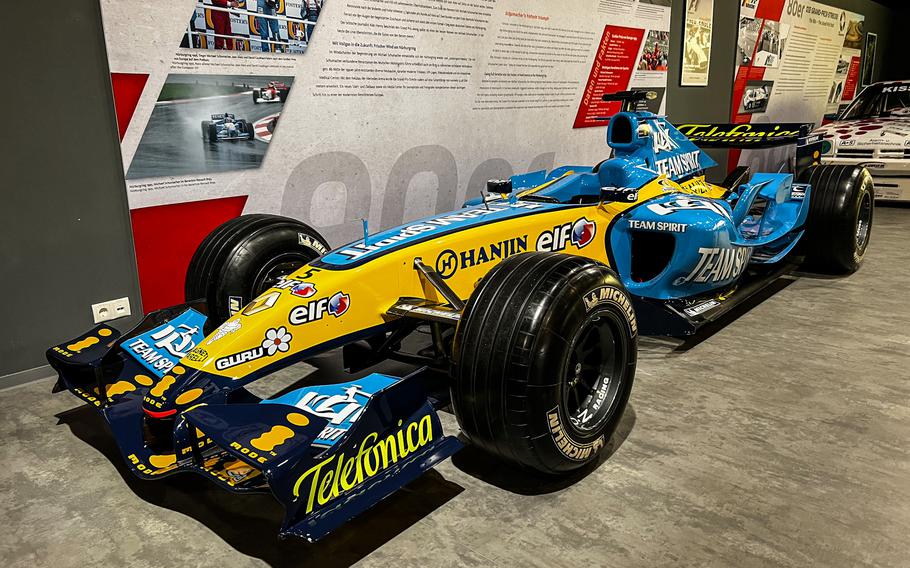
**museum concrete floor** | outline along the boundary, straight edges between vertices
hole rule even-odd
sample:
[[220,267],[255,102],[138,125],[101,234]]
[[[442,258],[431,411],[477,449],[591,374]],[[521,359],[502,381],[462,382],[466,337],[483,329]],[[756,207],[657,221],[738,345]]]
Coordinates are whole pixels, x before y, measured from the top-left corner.
[[[366,566],[625,566],[795,566],[910,566],[910,303],[907,298],[910,275],[910,208],[878,208],[872,244],[862,271],[846,279],[801,278],[781,282],[773,294],[726,325],[689,342],[643,339],[634,395],[606,460],[570,484],[519,474],[467,449],[327,539],[314,545],[276,540],[282,510],[269,496],[234,496],[220,490],[201,477],[186,475],[155,482],[137,482],[121,465],[113,445],[94,413],[67,394],[50,395],[51,378],[0,392],[0,556],[5,566],[312,566],[321,568],[359,563]],[[287,385],[309,371],[323,377],[336,371],[337,357],[328,356],[278,377]],[[444,415],[445,426],[455,427],[454,417]]]

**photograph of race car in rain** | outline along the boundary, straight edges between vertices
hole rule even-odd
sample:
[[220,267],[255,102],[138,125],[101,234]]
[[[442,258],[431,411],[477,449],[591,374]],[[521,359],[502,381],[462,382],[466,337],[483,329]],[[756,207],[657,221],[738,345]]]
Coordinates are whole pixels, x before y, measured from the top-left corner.
[[293,76],[259,76],[170,74],[163,85],[127,171],[127,180],[153,177],[192,175],[259,168],[264,158],[293,82]]
[[264,87],[258,87],[253,89],[252,96],[254,104],[266,103],[285,102],[290,92],[290,86],[278,81],[271,81]]
[[875,83],[865,88],[834,121],[817,129],[815,133],[823,137],[822,162],[835,165],[862,166],[868,168],[874,178],[876,198],[880,200],[899,201],[910,201],[910,80]]
[[[793,268],[845,275],[860,268],[872,232],[872,178],[863,167],[818,165],[814,160],[820,140],[806,136],[778,141],[797,144],[796,172],[758,173],[739,167],[719,186],[705,180],[705,170],[717,164],[663,117],[633,108],[653,94],[634,91],[605,96],[625,108],[609,120],[605,160],[596,164],[537,171],[488,182],[487,191],[458,208],[373,234],[333,250],[315,228],[290,218],[261,214],[240,216],[218,227],[200,243],[185,275],[185,304],[152,313],[125,335],[105,323],[47,350],[47,359],[59,375],[55,391],[67,390],[100,412],[132,473],[148,481],[183,472],[197,473],[231,492],[271,492],[287,510],[280,534],[316,540],[332,532],[469,443],[503,463],[559,477],[594,463],[612,439],[632,393],[639,334],[686,336],[719,319]],[[245,387],[266,382],[276,371],[338,347],[350,374],[389,360],[411,364],[415,370],[400,377],[376,372],[354,379],[343,374],[326,384],[305,384],[263,399]],[[444,433],[438,413],[450,405],[461,431]]]

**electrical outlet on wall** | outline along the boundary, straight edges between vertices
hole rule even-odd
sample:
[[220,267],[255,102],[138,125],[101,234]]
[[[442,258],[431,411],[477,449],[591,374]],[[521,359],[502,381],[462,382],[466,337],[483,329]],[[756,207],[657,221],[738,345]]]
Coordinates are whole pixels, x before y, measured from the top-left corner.
[[130,303],[128,297],[116,299],[91,305],[94,321],[96,324],[101,322],[115,319],[131,315]]

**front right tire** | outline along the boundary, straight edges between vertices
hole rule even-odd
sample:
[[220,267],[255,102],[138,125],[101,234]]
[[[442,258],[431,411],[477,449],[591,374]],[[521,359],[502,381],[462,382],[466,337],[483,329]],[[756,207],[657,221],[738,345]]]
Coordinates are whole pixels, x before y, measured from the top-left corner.
[[535,252],[517,255],[502,261],[481,280],[467,304],[455,336],[452,402],[462,432],[473,444],[498,457],[549,475],[573,471],[595,460],[616,429],[627,404],[634,379],[637,348],[637,326],[630,299],[614,272],[594,260],[564,254]]

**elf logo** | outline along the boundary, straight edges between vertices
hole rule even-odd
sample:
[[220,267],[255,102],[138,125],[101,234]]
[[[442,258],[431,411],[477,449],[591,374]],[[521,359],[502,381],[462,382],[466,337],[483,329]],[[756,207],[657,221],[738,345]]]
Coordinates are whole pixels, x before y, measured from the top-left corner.
[[570,243],[580,250],[588,245],[594,238],[596,234],[596,223],[583,217],[572,223],[567,223],[553,228],[540,234],[536,242],[536,251],[554,252],[566,249]]
[[303,283],[298,283],[292,287],[290,289],[291,294],[303,298],[307,298],[311,297],[316,294],[317,290],[315,286],[311,283],[305,282],[301,282]]
[[296,307],[292,309],[289,315],[289,322],[293,325],[300,325],[323,319],[327,313],[337,318],[346,313],[350,305],[350,296],[339,291],[329,298],[321,298]]

